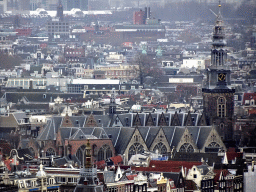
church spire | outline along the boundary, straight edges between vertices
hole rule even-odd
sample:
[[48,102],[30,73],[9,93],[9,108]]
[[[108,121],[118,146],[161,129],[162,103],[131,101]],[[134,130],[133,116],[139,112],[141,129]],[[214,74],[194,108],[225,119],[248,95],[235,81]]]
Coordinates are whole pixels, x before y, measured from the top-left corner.
[[219,69],[223,69],[227,66],[225,66],[227,57],[227,53],[225,49],[223,48],[226,46],[225,33],[224,28],[224,24],[221,13],[221,4],[219,0],[219,12],[217,16],[213,32],[212,41],[211,60],[211,64],[212,68]]
[[57,9],[57,13],[56,17],[57,17],[61,20],[63,20],[63,6],[61,2],[61,0],[59,0],[58,3]]

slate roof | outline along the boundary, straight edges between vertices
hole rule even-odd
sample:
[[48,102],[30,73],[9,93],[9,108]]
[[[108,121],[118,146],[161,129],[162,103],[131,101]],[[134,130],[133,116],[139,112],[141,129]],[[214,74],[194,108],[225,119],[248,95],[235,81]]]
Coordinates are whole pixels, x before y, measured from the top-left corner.
[[5,98],[7,102],[18,103],[16,102],[20,101],[24,96],[28,102],[35,102],[42,103],[46,102],[48,103],[54,101],[58,96],[65,99],[70,99],[74,98],[79,99],[83,99],[83,94],[77,93],[57,93],[41,92],[37,92],[33,91],[35,92],[6,92],[3,96],[3,98]]
[[[67,139],[77,140],[81,139],[92,138],[107,138],[111,139],[114,146],[118,154],[123,154],[135,130],[135,127],[105,127],[110,120],[110,116],[97,115],[92,116],[98,121],[101,120],[103,124],[103,127],[84,127],[86,120],[87,116],[72,116],[68,118],[72,121],[73,127],[65,127],[60,128],[65,117],[55,116],[49,119],[43,130],[42,130],[37,138],[37,141],[42,140],[56,140],[56,135],[59,129],[61,136],[62,140]],[[187,128],[191,135],[192,139],[199,149],[203,147],[206,139],[209,135],[213,127],[207,126],[190,126],[186,127],[182,126],[163,126],[162,128],[164,133],[171,148],[178,145],[182,136]],[[157,135],[161,127],[155,126],[139,126],[137,128],[149,149]],[[120,117],[120,120],[129,117],[129,122],[131,123],[136,114],[121,114],[117,116]],[[145,113],[140,115],[141,120],[145,123],[148,114]],[[161,114],[151,114],[157,118],[155,121],[158,122],[160,115]],[[184,119],[185,119],[185,114],[177,114]],[[171,117],[171,114],[168,113],[163,115],[167,116],[165,117]],[[24,113],[19,117],[23,117]],[[169,118],[169,123],[172,120]]]
[[174,157],[171,159],[174,161],[194,161],[199,162],[203,159],[209,166],[212,166],[214,164],[220,164],[222,161],[222,156],[218,156],[218,153],[190,153],[180,152],[176,152],[175,154],[174,152]]

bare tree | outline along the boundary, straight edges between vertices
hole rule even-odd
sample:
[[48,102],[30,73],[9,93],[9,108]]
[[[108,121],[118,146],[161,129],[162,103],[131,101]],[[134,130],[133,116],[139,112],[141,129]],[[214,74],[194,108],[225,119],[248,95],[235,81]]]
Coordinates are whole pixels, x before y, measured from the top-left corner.
[[158,64],[157,59],[151,56],[146,55],[142,54],[139,54],[135,57],[134,64],[138,66],[136,67],[135,68],[138,75],[138,79],[139,79],[141,85],[143,85],[145,83],[145,79],[146,77],[150,77],[153,78],[152,82],[156,83],[161,75],[163,74],[161,69],[159,65]]

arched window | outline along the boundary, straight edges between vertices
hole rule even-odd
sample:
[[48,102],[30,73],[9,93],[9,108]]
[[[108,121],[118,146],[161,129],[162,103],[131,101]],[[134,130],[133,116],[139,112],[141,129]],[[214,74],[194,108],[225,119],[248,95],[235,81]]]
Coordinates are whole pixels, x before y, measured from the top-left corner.
[[157,144],[156,144],[153,150],[155,153],[164,154],[168,153],[167,152],[167,147],[161,142]]
[[111,157],[112,157],[112,149],[111,151],[110,146],[106,145],[104,145],[99,149],[98,154],[98,161],[105,160]]
[[82,166],[83,164],[84,166],[85,156],[85,150],[86,146],[84,145],[83,145],[80,147],[79,148],[76,153],[76,156],[79,160]]
[[220,97],[219,99],[218,97],[217,106],[217,116],[222,118],[225,117],[226,109],[225,105],[226,107],[226,99],[224,97]]
[[220,148],[220,145],[219,144],[215,142],[211,142],[208,146],[208,147],[215,148]]
[[194,150],[193,146],[189,143],[185,143],[180,147],[179,152],[186,152],[190,153],[194,152]]
[[48,157],[53,155],[54,157],[55,155],[55,150],[52,148],[48,148],[46,152],[46,156]]
[[135,143],[129,148],[128,155],[128,159],[130,159],[132,155],[139,154],[143,153],[144,152],[144,148],[143,145],[142,145],[139,143]]
[[93,144],[92,148],[92,152],[93,156],[97,156],[97,145],[95,144]]

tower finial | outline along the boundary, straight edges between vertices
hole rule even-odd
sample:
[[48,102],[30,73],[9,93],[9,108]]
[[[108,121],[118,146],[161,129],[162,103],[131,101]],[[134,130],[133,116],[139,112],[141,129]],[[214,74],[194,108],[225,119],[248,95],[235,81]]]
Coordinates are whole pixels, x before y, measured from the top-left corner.
[[219,10],[219,16],[221,14],[221,10],[220,12],[221,8],[221,0],[219,0],[219,6],[218,4]]

